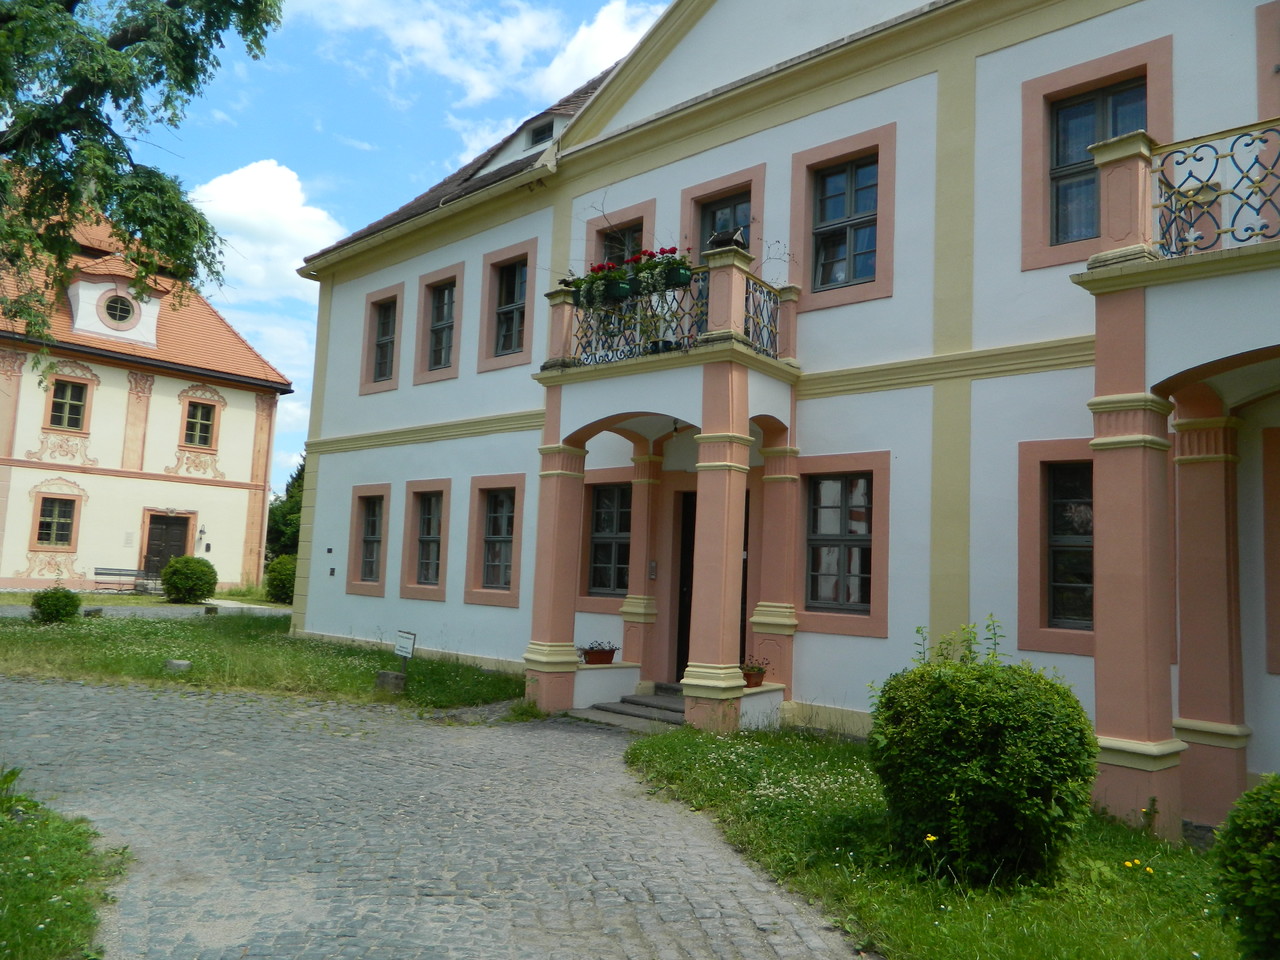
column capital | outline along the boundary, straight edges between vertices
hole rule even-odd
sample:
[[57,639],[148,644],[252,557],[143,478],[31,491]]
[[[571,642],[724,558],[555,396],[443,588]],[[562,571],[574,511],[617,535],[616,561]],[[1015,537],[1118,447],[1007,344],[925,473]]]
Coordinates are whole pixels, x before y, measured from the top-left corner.
[[1088,401],[1087,406],[1094,413],[1130,411],[1143,411],[1155,413],[1166,417],[1174,410],[1174,405],[1169,401],[1152,394],[1144,393],[1132,393],[1097,396]]
[[543,456],[562,454],[585,457],[588,451],[585,449],[578,448],[563,444],[551,444],[538,447],[538,452]]
[[575,672],[579,665],[579,658],[576,650],[572,643],[562,643],[531,641],[527,647],[524,656],[524,661],[527,667],[542,672]]
[[652,596],[627,594],[619,608],[623,622],[648,623],[655,623],[657,618],[657,605],[656,598]]
[[785,636],[794,636],[798,625],[795,605],[790,603],[759,601],[749,621],[758,633]]
[[740,697],[746,684],[738,664],[728,665],[704,664],[690,662],[681,681],[685,696],[707,699],[732,699]]
[[1091,449],[1100,451],[1128,448],[1147,448],[1163,452],[1168,450],[1172,445],[1168,438],[1167,418],[1174,408],[1172,403],[1154,395],[1145,393],[1104,395],[1091,399],[1087,405],[1094,416],[1095,438],[1089,442]]
[[753,439],[748,435],[727,432],[725,433],[715,433],[697,434],[694,438],[696,443],[702,444],[711,443],[732,443],[749,447],[753,445]]
[[1178,717],[1174,721],[1174,730],[1182,740],[1192,743],[1235,749],[1245,749],[1253,731],[1247,724],[1232,724]]
[[1179,754],[1188,748],[1188,744],[1180,739],[1168,739],[1163,741],[1151,742],[1108,737],[1099,735],[1097,739],[1099,747],[1098,762],[1112,765],[1153,772],[1176,766],[1180,763]]

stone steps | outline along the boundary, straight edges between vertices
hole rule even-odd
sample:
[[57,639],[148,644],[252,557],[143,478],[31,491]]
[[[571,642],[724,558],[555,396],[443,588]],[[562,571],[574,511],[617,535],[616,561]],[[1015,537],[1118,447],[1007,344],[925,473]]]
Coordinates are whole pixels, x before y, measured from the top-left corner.
[[569,711],[572,716],[646,732],[652,731],[655,724],[680,726],[684,723],[684,699],[679,684],[658,684],[654,694],[625,696],[617,703],[598,703],[586,710]]

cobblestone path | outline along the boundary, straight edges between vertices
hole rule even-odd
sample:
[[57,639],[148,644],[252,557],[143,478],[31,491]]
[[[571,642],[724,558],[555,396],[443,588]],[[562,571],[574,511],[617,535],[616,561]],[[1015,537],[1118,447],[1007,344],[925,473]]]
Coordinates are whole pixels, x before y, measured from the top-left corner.
[[759,874],[722,841],[709,818],[648,796],[621,763],[627,734],[566,719],[524,724],[442,725],[387,707],[358,707],[262,697],[0,679],[0,763],[24,768],[22,787],[67,814],[90,817],[108,846],[129,845],[135,859],[101,930],[108,960],[701,960],[824,960],[855,953],[817,914]]

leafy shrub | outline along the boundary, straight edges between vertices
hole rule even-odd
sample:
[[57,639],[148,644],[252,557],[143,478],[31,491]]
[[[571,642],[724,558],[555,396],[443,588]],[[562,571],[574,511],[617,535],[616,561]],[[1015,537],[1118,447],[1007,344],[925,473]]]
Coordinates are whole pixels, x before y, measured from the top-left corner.
[[1096,742],[1089,720],[1069,687],[1026,664],[1003,663],[998,656],[999,623],[988,620],[987,654],[977,653],[977,630],[971,625],[944,637],[929,652],[923,628],[919,631],[924,647],[914,667],[889,677],[878,694],[870,737],[870,761],[882,781],[894,850],[904,861],[972,883],[1049,879],[1056,870],[1067,841],[1090,809],[1090,787],[1095,775]]
[[164,593],[169,603],[197,603],[209,598],[216,592],[218,579],[215,568],[209,561],[201,557],[189,556],[177,556],[169,560],[161,574],[161,582]]
[[1267,960],[1280,956],[1280,775],[1269,774],[1255,787],[1240,797],[1217,834],[1214,856],[1217,864],[1219,896],[1227,919],[1234,919],[1240,939],[1242,955],[1247,960]]
[[265,586],[267,599],[273,602],[282,603],[293,603],[297,558],[293,555],[282,555],[277,557],[267,566],[265,576]]
[[61,586],[55,586],[38,592],[33,595],[31,604],[32,608],[31,617],[38,622],[47,623],[70,622],[76,618],[80,610],[81,600],[78,594]]

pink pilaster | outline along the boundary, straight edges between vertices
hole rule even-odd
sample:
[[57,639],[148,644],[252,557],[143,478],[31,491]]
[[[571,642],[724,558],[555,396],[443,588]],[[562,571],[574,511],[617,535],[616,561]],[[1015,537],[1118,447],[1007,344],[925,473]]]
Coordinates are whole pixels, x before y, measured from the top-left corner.
[[1220,823],[1237,797],[1247,788],[1245,752],[1250,730],[1244,725],[1243,686],[1240,638],[1236,490],[1236,437],[1239,421],[1232,417],[1213,416],[1176,419],[1177,559],[1179,662],[1179,715],[1175,722],[1176,733],[1190,745],[1182,758],[1184,816],[1198,823]]
[[1168,528],[1167,458],[1169,447],[1167,424],[1171,403],[1146,393],[1097,396],[1088,404],[1094,415],[1094,552],[1095,712],[1100,751],[1095,797],[1114,814],[1136,822],[1153,797],[1157,805],[1156,831],[1171,839],[1180,837],[1179,755],[1186,745],[1173,737],[1170,661],[1173,644],[1173,575]]
[[703,252],[703,256],[708,268],[707,332],[702,337],[707,340],[719,339],[736,334],[740,337],[745,336],[744,324],[745,312],[744,308],[749,270],[754,257],[736,246]]
[[796,357],[796,342],[797,311],[801,288],[795,285],[787,284],[778,288],[779,300],[778,329],[778,359],[791,359]]
[[653,634],[656,617],[656,600],[653,594],[653,582],[649,577],[650,564],[653,559],[653,545],[650,533],[660,475],[662,460],[660,456],[641,454],[633,457],[634,470],[632,482],[631,532],[628,593],[623,603],[621,613],[624,625],[622,657],[624,661],[642,664],[641,680],[658,680],[664,678],[644,672],[647,667],[652,672],[656,658],[646,655]]
[[770,661],[765,679],[786,685],[785,698],[790,699],[793,642],[797,624],[795,601],[798,538],[793,523],[783,518],[800,518],[800,480],[798,472],[798,450],[793,447],[766,447],[761,452],[765,460],[761,511],[766,520],[763,525],[760,564],[761,595],[751,617],[751,653]]
[[1151,247],[1153,217],[1151,203],[1151,154],[1152,142],[1145,132],[1138,131],[1089,147],[1099,171],[1100,225],[1103,250],[1090,259],[1090,266],[1136,259],[1156,259]]
[[574,336],[575,310],[573,302],[573,291],[566,288],[560,288],[544,294],[549,303],[548,344],[548,360],[573,357],[574,353]]
[[574,644],[575,604],[583,509],[585,450],[557,444],[539,447],[542,458],[540,477],[537,534],[537,560],[534,578],[531,639],[525,654],[527,687],[525,695],[545,711],[556,713],[573,707],[573,686],[578,660]]
[[686,719],[694,725],[715,730],[736,729],[744,681],[738,666],[745,505],[751,441],[747,413],[747,369],[730,363],[712,363],[703,368],[703,433],[696,437],[699,447],[697,470],[698,520],[694,545],[693,607],[690,628],[690,661],[682,680],[686,697]]

